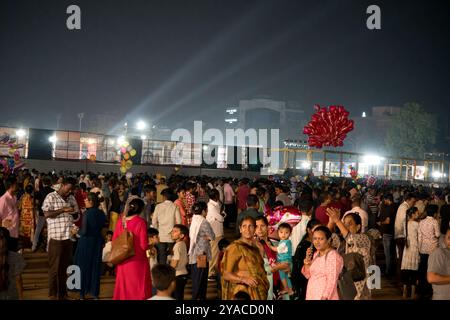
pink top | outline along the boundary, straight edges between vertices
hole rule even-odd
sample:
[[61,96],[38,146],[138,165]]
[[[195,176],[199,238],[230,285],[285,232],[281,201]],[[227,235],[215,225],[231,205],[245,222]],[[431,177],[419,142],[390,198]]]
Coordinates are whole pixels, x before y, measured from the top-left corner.
[[19,211],[17,205],[17,201],[16,197],[12,195],[7,191],[0,199],[0,220],[2,220],[2,225],[6,219],[12,221],[12,226],[8,228],[11,238],[19,238]]
[[231,188],[230,184],[226,183],[225,185],[224,183],[224,203],[227,204],[231,204],[233,203],[233,199],[235,195],[235,194],[232,187]]
[[[146,254],[148,247],[147,229],[145,220],[138,216],[134,216],[132,219],[127,221],[127,229],[133,233],[134,247],[134,255],[116,266],[116,279],[113,297],[114,300],[145,300],[151,297],[152,287],[150,269]],[[124,230],[121,218],[117,222],[116,228],[113,237],[113,242]]]
[[306,300],[339,300],[339,297],[337,287],[337,282],[343,267],[343,259],[339,253],[335,250],[331,250],[325,256],[319,257],[317,251],[314,255],[312,263],[308,271],[304,266],[302,270],[303,275],[309,280],[307,285]]

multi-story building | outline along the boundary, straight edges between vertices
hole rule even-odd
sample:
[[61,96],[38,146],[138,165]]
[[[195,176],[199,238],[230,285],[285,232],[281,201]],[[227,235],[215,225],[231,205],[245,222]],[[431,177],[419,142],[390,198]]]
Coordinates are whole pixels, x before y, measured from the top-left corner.
[[340,149],[347,151],[382,154],[387,154],[387,150],[385,148],[385,141],[386,133],[392,124],[395,115],[399,113],[401,109],[400,107],[390,106],[375,106],[377,107],[372,107],[371,112],[364,111],[361,116],[355,117],[351,116],[355,123],[353,131],[348,134],[347,138],[344,142],[344,146]]

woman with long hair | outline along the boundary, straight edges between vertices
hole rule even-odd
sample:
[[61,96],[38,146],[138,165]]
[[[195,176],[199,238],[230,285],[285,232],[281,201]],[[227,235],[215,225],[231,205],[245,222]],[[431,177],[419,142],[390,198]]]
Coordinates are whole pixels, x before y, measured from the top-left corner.
[[406,211],[405,242],[405,248],[403,252],[403,256],[401,266],[401,274],[403,286],[403,298],[407,299],[408,293],[408,287],[411,287],[411,298],[415,298],[415,290],[418,278],[418,271],[420,259],[418,233],[419,224],[417,220],[420,214],[417,207],[412,207]]
[[98,194],[90,192],[87,196],[85,203],[86,210],[84,216],[81,229],[79,232],[80,237],[74,257],[74,263],[80,267],[81,273],[81,282],[80,299],[84,299],[85,295],[89,294],[96,299],[98,299],[100,291],[100,282],[102,258],[103,239],[102,234],[102,228],[104,227],[106,219],[104,212],[98,208],[103,200]]
[[123,216],[118,222],[113,237],[113,242],[124,231],[124,227],[133,234],[134,244],[134,256],[127,259],[116,266],[116,280],[113,298],[115,300],[145,300],[151,298],[152,287],[151,280],[150,269],[146,253],[148,246],[147,228],[145,219],[139,216],[144,208],[144,203],[142,199],[132,196],[127,201]]

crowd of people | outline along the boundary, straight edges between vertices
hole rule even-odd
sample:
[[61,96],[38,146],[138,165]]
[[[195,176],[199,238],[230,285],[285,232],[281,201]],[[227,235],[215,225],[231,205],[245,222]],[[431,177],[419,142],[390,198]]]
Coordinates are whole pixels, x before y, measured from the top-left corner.
[[[45,173],[23,170],[0,180],[0,299],[23,299],[21,275],[25,267],[24,252],[48,251],[49,300],[69,299],[66,283],[68,266],[75,264],[81,270],[81,286],[78,299],[99,298],[101,277],[107,274],[115,276],[113,300],[207,299],[208,281],[216,281],[220,299],[228,300],[328,300],[349,299],[362,300],[371,298],[369,265],[381,265],[385,277],[397,281],[405,299],[450,299],[450,189],[386,183],[368,185],[366,180],[355,181],[347,178],[281,177],[231,179],[200,176],[194,177],[139,174],[132,176],[78,172]],[[271,214],[280,208],[301,214],[296,223],[280,223],[275,226],[269,224]],[[125,233],[131,238],[132,254],[115,264],[111,262],[118,243]],[[184,286],[192,279],[192,295],[186,298]]]

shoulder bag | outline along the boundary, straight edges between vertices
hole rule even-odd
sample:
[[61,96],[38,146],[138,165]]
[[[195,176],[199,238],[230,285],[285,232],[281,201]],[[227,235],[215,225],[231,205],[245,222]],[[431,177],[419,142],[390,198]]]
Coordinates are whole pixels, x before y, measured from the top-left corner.
[[121,234],[114,240],[112,242],[112,248],[109,260],[109,262],[115,265],[119,264],[123,262],[127,259],[135,255],[134,248],[134,238],[133,233],[128,230],[126,225],[125,215],[122,220],[123,230]]

